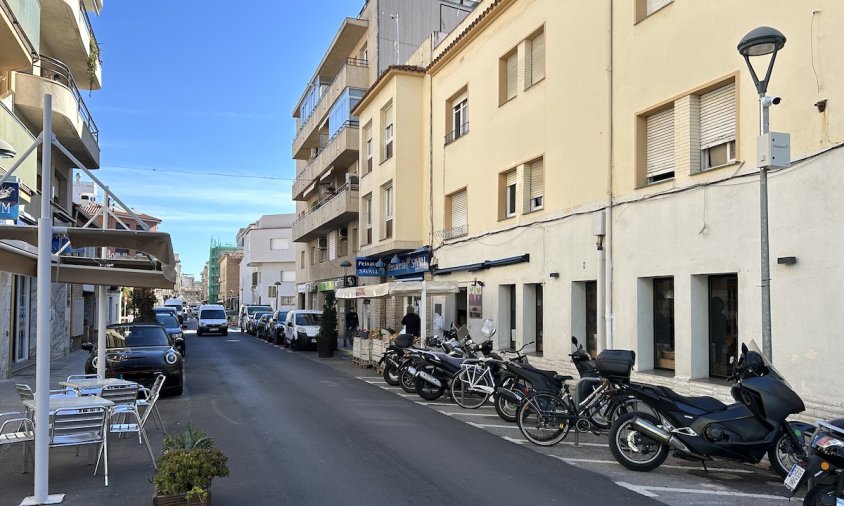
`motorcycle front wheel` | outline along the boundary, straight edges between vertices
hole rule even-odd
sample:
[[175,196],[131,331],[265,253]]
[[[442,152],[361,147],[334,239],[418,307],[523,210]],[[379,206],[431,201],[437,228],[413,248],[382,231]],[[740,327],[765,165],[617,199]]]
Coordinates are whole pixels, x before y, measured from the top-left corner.
[[[801,462],[806,448],[810,444],[812,437],[812,432],[801,432],[803,448],[795,448],[795,444],[792,439],[788,434],[784,433],[779,437],[768,451],[768,457],[771,468],[774,472],[782,478],[786,477],[795,463]],[[789,430],[794,430],[789,422]]]
[[635,412],[629,412],[617,418],[610,429],[609,438],[609,444],[610,450],[615,460],[628,469],[641,472],[650,471],[660,466],[668,458],[669,446],[658,441],[637,430],[633,425],[633,421],[638,417],[654,425],[659,425],[659,419],[647,413]]
[[558,443],[565,438],[571,428],[568,420],[555,414],[555,411],[562,411],[564,407],[558,406],[554,395],[539,393],[532,396],[525,400],[518,409],[517,416],[517,423],[520,430],[528,441],[541,446],[551,446]]
[[383,374],[383,378],[386,383],[392,386],[398,386],[400,383],[400,379],[399,374],[397,368],[390,365],[389,361],[385,361],[385,364]]
[[415,384],[415,379],[413,375],[408,370],[411,365],[410,361],[400,365],[398,372],[399,380],[399,384],[404,391],[408,393],[416,393]]

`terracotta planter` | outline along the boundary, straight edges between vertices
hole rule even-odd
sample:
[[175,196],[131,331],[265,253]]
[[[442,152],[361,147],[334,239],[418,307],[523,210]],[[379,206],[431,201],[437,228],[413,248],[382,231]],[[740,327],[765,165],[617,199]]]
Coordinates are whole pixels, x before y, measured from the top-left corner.
[[153,496],[153,506],[212,506],[212,497],[210,489],[207,489],[208,496],[207,497],[207,501],[203,503],[199,498],[193,498],[189,499],[186,497],[186,493],[173,495],[159,495],[156,490],[156,495]]
[[326,337],[319,335],[317,338],[317,349],[319,358],[329,358],[333,357],[334,350],[336,343],[336,338]]

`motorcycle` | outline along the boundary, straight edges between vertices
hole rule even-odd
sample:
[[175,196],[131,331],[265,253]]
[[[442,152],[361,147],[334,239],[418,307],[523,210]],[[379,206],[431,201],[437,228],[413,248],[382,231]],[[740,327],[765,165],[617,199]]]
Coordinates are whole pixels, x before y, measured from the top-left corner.
[[400,382],[400,377],[399,370],[404,354],[405,349],[411,347],[413,343],[413,336],[408,334],[399,334],[395,340],[390,343],[379,361],[379,366],[383,366],[383,378],[385,382],[392,386],[398,386]]
[[436,400],[450,387],[451,381],[463,370],[462,363],[468,359],[477,358],[476,351],[481,351],[485,357],[492,353],[493,343],[489,338],[479,346],[475,345],[463,326],[464,334],[460,339],[460,348],[452,347],[452,352],[462,348],[464,355],[458,356],[454,353],[420,351],[417,356],[416,364],[408,368],[408,372],[413,373],[416,393],[425,400]]
[[[737,402],[727,405],[712,397],[687,397],[679,395],[667,387],[632,383],[626,386],[626,392],[653,409],[657,415],[636,411],[623,414],[615,420],[610,431],[609,446],[615,460],[626,468],[636,471],[651,471],[663,463],[672,449],[679,458],[702,461],[705,469],[707,460],[720,459],[756,464],[767,454],[773,470],[785,478],[792,465],[805,457],[805,448],[800,436],[813,426],[800,422],[786,422],[787,416],[805,411],[804,403],[773,366],[765,360],[754,341],[749,346],[743,344],[741,358],[733,366],[733,374],[729,379],[735,381],[730,393]],[[599,358],[598,368],[603,376],[602,364]]]
[[828,421],[818,421],[816,430],[809,446],[807,459],[793,466],[784,482],[785,486],[792,491],[792,495],[806,483],[808,489],[803,502],[804,506],[815,505],[839,506],[844,505],[844,418]]

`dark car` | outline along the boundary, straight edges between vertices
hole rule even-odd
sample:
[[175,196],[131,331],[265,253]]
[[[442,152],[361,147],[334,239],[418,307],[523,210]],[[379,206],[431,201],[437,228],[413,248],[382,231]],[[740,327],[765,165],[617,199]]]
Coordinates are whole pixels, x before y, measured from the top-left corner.
[[260,316],[260,317],[255,324],[255,333],[256,337],[263,339],[269,340],[269,325],[272,318],[272,313],[268,313]]
[[286,309],[275,313],[271,319],[268,326],[267,339],[268,341],[280,344],[285,344],[285,323],[288,312]]
[[[164,327],[173,342],[178,338],[184,339],[183,325],[180,325],[177,319],[168,314],[158,313],[154,316],[159,324]],[[187,356],[184,344],[180,350],[183,357]]]
[[[150,323],[110,324],[106,329],[106,377],[116,377],[136,382],[151,388],[158,374],[163,374],[167,377],[161,391],[175,395],[181,395],[183,391],[183,355],[177,350],[184,345],[184,338],[171,339],[162,325]],[[96,374],[97,360],[97,348],[93,343],[87,342],[81,346],[92,354],[85,362],[85,374]]]
[[181,325],[182,320],[180,315],[175,307],[171,306],[154,306],[153,309],[154,314],[158,315],[159,314],[170,314],[180,322]]
[[257,323],[260,318],[265,315],[272,315],[272,311],[261,311],[253,314],[249,317],[247,321],[246,330],[247,334],[253,335],[257,335]]

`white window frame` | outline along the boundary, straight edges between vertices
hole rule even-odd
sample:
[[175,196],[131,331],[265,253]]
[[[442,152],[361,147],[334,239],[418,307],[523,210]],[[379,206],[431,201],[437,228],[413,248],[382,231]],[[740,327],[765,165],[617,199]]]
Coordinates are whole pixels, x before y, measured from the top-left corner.
[[507,218],[515,217],[517,210],[517,179],[516,169],[513,169],[504,173],[505,180],[505,184],[504,188],[505,196],[504,200],[505,202],[504,217]]
[[295,282],[296,280],[296,271],[286,271],[286,270],[281,272],[281,274],[280,281],[284,283],[287,282]]
[[452,111],[453,140],[455,140],[468,132],[467,126],[468,124],[468,98],[464,98],[459,102],[453,106]]
[[285,250],[289,249],[290,244],[289,239],[285,238],[270,238],[270,250]]
[[393,122],[385,126],[385,155],[384,159],[387,160],[393,156],[393,149],[394,127]]

